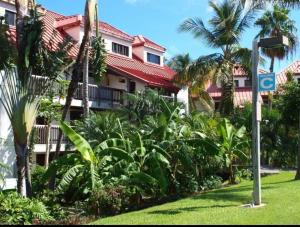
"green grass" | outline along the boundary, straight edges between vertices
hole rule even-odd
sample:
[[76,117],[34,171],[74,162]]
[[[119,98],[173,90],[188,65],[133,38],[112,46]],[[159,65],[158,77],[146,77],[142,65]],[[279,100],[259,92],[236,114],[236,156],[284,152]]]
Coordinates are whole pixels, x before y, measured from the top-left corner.
[[209,192],[201,195],[166,204],[135,212],[128,213],[118,216],[101,219],[91,224],[142,224],[300,224],[300,181],[293,181],[295,174],[290,172],[284,172],[279,174],[263,178],[263,184],[262,188],[263,202],[267,204],[265,207],[252,209],[248,208],[241,208],[240,206],[251,202],[252,182],[244,182],[239,185]]

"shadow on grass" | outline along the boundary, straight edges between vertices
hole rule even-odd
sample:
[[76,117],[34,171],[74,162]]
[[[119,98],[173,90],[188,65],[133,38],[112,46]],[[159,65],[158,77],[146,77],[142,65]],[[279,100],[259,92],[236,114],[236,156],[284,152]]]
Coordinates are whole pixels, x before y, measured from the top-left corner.
[[292,180],[283,181],[271,183],[265,183],[265,185],[276,185],[289,183],[296,182],[293,178]]
[[163,210],[159,210],[150,212],[148,212],[148,214],[152,214],[159,215],[159,214],[166,215],[174,215],[185,212],[189,212],[198,211],[202,209],[220,208],[237,207],[234,205],[213,205],[211,206],[206,206],[190,207],[174,209]]

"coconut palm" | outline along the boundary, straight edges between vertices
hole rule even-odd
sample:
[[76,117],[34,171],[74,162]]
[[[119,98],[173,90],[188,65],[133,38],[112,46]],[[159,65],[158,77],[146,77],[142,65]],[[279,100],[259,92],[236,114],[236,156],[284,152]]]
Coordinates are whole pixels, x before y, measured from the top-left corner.
[[[270,68],[270,72],[274,72],[274,64],[276,59],[280,60],[288,57],[289,55],[294,53],[296,48],[297,42],[297,36],[296,38],[297,29],[295,25],[295,21],[290,19],[289,16],[290,10],[285,8],[275,5],[272,11],[269,10],[264,13],[263,16],[256,21],[255,24],[260,27],[260,31],[257,37],[265,38],[266,37],[272,37],[284,35],[284,36],[288,37],[289,41],[289,47],[278,47],[270,49],[262,48],[262,51],[264,55],[271,59]],[[269,109],[272,109],[272,95],[273,94],[269,93]]]
[[206,81],[210,78],[206,78],[199,75],[198,70],[195,70],[193,62],[188,53],[184,55],[178,55],[172,58],[169,64],[170,67],[177,72],[175,78],[175,82],[180,86],[184,87],[188,89],[189,97],[189,102],[193,109],[196,109],[196,105],[195,101],[198,99],[207,111],[211,111],[214,106],[213,100],[205,90]]
[[242,0],[240,1],[244,4],[242,5],[251,5],[251,4],[255,5],[259,8],[263,8],[267,5],[265,4],[268,3],[278,4],[284,7],[295,8],[299,8],[300,4],[300,0]]
[[296,35],[297,29],[295,25],[295,21],[290,19],[289,16],[290,10],[281,7],[277,5],[275,5],[272,11],[266,11],[261,18],[258,19],[255,23],[255,25],[259,26],[261,30],[257,36],[262,38],[269,37],[279,36],[283,35],[289,38],[289,47],[279,47],[270,49],[262,48],[264,54],[271,59],[270,72],[273,72],[275,59],[282,59],[293,53],[295,50],[297,42],[297,38]]
[[207,45],[210,47],[221,50],[221,53],[214,54],[199,58],[195,64],[198,64],[202,75],[209,75],[216,80],[218,80],[222,86],[222,99],[220,107],[220,112],[226,115],[232,113],[234,106],[233,100],[234,88],[233,68],[235,64],[242,64],[245,68],[249,69],[249,64],[251,51],[240,47],[239,44],[245,29],[249,28],[254,18],[255,9],[252,7],[245,9],[241,2],[237,2],[233,0],[225,0],[220,3],[210,0],[209,5],[213,10],[214,16],[208,21],[209,27],[206,26],[201,18],[190,18],[186,20],[180,25],[179,30],[181,32],[188,32],[193,33],[194,37],[206,41]]

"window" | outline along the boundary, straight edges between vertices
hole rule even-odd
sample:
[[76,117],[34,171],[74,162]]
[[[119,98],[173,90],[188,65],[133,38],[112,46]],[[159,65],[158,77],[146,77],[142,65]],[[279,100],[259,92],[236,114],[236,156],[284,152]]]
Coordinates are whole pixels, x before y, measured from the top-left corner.
[[148,53],[147,54],[147,60],[148,62],[160,65],[160,56],[154,54]]
[[15,26],[16,24],[16,13],[6,10],[5,13],[5,22],[8,26],[9,25]]
[[297,79],[298,84],[300,84],[300,78]]
[[112,52],[122,55],[127,56],[129,56],[129,47],[119,44],[115,43],[112,43]]
[[245,80],[245,87],[251,87],[252,85],[252,81],[248,79],[249,80]]
[[239,87],[239,80],[234,80],[235,84],[235,87]]

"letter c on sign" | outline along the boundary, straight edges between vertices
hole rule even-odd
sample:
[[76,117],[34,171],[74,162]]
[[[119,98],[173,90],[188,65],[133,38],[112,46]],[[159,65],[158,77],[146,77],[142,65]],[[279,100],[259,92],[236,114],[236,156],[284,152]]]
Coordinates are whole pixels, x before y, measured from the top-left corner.
[[263,89],[271,89],[273,86],[273,79],[271,78],[265,78],[261,79],[261,83],[260,81],[261,84],[260,84]]

